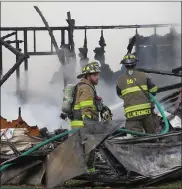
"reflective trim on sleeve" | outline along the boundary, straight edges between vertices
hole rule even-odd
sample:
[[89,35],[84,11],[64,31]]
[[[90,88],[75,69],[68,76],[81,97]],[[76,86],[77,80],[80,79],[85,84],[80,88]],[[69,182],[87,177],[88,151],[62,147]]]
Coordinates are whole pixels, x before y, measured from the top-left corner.
[[72,129],[74,127],[83,127],[84,125],[83,121],[79,120],[74,120],[72,122],[71,120],[71,125]]
[[80,105],[81,104],[77,104],[75,105],[74,106],[74,110],[79,110],[81,108]]
[[89,106],[93,106],[94,102],[93,104],[93,100],[88,100],[80,102],[80,104],[81,108]]
[[153,93],[157,92],[158,88],[156,85],[155,87],[154,87],[150,89],[149,88],[149,92],[155,92]]

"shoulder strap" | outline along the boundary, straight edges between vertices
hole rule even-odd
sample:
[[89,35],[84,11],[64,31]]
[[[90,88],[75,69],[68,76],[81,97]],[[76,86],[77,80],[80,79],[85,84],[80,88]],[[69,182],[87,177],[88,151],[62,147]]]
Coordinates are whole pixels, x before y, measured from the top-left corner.
[[96,92],[95,88],[91,85],[84,82],[82,82],[78,83],[75,87],[74,93],[73,96],[72,108],[74,104],[75,104],[77,91],[79,86],[84,85],[84,84],[90,86],[93,90],[96,97]]
[[135,80],[128,72],[127,74],[134,82],[141,90],[144,94],[147,99],[148,100],[149,100],[149,96],[148,95],[143,89]]

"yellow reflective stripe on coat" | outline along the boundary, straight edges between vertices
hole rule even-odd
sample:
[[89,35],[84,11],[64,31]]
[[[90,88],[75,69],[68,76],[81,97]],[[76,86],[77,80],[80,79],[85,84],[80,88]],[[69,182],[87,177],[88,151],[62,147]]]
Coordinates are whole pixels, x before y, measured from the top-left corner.
[[74,110],[79,110],[81,108],[80,105],[81,104],[77,104],[75,105],[74,106]]
[[150,89],[149,88],[149,92],[157,92],[158,88],[156,85],[155,87],[154,87]]
[[91,115],[82,115],[82,118],[83,120],[85,116],[89,117],[91,120]]
[[81,109],[82,107],[93,106],[94,102],[93,104],[93,100],[88,100],[80,102]]
[[[126,95],[126,94],[134,92],[141,91],[141,89],[137,86],[133,87],[127,88],[123,90],[121,90],[122,96]],[[147,85],[141,85],[141,88],[144,90],[148,90],[148,89]]]
[[142,109],[144,110],[139,110],[131,112],[128,112],[126,115],[127,118],[129,118],[141,116],[151,114],[151,109]]
[[151,103],[144,103],[146,104],[142,104],[131,106],[130,106],[124,109],[125,113],[127,113],[133,111],[144,109],[151,108]]
[[79,120],[74,120],[72,121],[71,122],[71,127],[83,127],[84,125],[83,121]]

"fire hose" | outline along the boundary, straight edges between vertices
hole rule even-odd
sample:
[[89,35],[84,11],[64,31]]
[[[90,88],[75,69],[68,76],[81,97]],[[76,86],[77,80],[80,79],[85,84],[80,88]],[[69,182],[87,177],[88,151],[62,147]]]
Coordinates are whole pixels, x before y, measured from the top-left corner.
[[[165,124],[165,128],[162,132],[158,134],[154,134],[144,133],[133,131],[125,129],[118,129],[118,131],[133,135],[140,136],[160,136],[164,134],[168,133],[169,129],[169,124],[165,114],[160,104],[154,96],[150,93],[149,94],[149,95],[151,99],[155,104],[160,112]],[[55,136],[42,142],[30,149],[20,155],[19,157],[21,156],[25,156],[30,154],[36,150],[46,145],[51,142],[61,138],[71,133],[78,131],[80,129],[73,129],[69,131],[67,131],[65,132]],[[1,172],[7,168],[12,165],[16,165],[14,164],[16,163],[8,162],[0,166],[0,172]]]

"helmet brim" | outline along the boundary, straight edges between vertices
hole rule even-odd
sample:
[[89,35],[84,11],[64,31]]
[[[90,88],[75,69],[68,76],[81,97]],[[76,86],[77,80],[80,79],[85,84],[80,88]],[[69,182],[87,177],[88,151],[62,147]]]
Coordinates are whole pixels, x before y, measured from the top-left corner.
[[84,73],[78,75],[77,78],[77,79],[81,79],[84,75],[97,73],[100,73],[100,71],[95,71],[97,72]]

